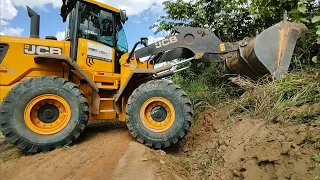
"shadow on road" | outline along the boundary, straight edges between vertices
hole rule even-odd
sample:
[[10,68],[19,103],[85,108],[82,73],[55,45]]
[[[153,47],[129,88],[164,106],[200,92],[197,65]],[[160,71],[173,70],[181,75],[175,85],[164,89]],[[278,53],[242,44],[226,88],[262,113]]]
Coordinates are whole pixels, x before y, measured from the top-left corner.
[[123,132],[128,131],[127,127],[125,122],[117,121],[118,120],[112,121],[109,120],[105,121],[98,120],[96,121],[89,121],[89,122],[84,132],[79,138],[76,143],[79,144],[80,144],[93,138],[99,134],[102,133],[111,133],[114,131]]

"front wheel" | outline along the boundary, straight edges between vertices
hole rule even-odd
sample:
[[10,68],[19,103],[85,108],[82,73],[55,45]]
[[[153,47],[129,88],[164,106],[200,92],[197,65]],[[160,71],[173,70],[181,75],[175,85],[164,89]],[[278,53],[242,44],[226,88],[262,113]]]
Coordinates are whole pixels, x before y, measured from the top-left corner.
[[83,132],[88,121],[88,103],[82,91],[74,84],[66,79],[52,76],[29,78],[16,86],[7,94],[3,101],[0,111],[0,129],[8,141],[24,151],[33,153],[49,151],[65,145],[70,145],[77,140],[81,133]]
[[166,80],[154,80],[141,85],[135,90],[129,98],[126,109],[127,121],[127,125],[132,134],[139,142],[151,147],[158,149],[161,148],[165,148],[177,143],[179,141],[187,134],[191,126],[192,115],[193,115],[192,105],[186,94],[177,86]]

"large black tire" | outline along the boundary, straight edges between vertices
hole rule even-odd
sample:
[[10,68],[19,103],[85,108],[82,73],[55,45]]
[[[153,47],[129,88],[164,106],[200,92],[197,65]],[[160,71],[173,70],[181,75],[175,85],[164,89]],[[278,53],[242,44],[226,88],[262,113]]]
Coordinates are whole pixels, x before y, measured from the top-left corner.
[[[53,76],[40,77],[30,78],[16,85],[4,98],[0,111],[1,112],[0,119],[0,128],[7,140],[25,152],[35,153],[42,152],[46,152],[66,145],[70,145],[76,141],[82,132],[83,132],[88,121],[88,115],[89,111],[88,107],[88,103],[82,91],[74,84],[66,79]],[[70,105],[71,114],[68,122],[63,129],[56,133],[47,135],[37,133],[31,130],[26,124],[24,115],[27,104],[34,98],[44,94],[54,94],[64,99]]]
[[[152,148],[157,149],[166,148],[172,145],[178,143],[182,139],[183,139],[188,132],[191,126],[191,122],[193,114],[192,104],[184,91],[173,83],[166,80],[153,80],[139,86],[132,94],[129,98],[127,103],[126,112],[127,126],[131,133],[139,142],[144,144]],[[168,129],[161,132],[155,132],[146,127],[142,122],[140,114],[140,111],[144,104],[149,98],[159,97],[163,98],[167,100],[171,103],[174,108],[175,113],[175,117],[172,125]]]

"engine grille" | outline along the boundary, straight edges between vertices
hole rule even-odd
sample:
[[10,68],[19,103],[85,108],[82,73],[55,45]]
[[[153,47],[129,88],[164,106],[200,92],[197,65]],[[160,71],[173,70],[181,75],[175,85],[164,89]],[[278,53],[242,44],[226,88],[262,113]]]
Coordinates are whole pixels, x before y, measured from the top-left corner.
[[1,64],[7,52],[9,46],[7,45],[9,44],[0,44],[0,64]]

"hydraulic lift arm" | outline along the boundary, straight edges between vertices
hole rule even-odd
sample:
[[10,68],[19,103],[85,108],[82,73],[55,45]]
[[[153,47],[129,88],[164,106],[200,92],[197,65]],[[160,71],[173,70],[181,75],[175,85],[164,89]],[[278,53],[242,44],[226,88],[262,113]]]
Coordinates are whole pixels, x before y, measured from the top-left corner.
[[145,47],[137,50],[134,53],[137,58],[152,56],[151,59],[156,63],[169,62],[175,59],[188,59],[194,61],[198,60],[203,61],[217,62],[223,60],[230,73],[238,74],[246,76],[254,80],[257,80],[267,75],[268,75],[272,78],[277,78],[288,70],[296,43],[298,38],[305,34],[308,30],[305,25],[286,21],[282,21],[265,30],[256,37],[251,39],[247,39],[237,42],[223,42],[213,33],[207,29],[187,27],[176,27],[175,30],[176,34],[170,36]]

